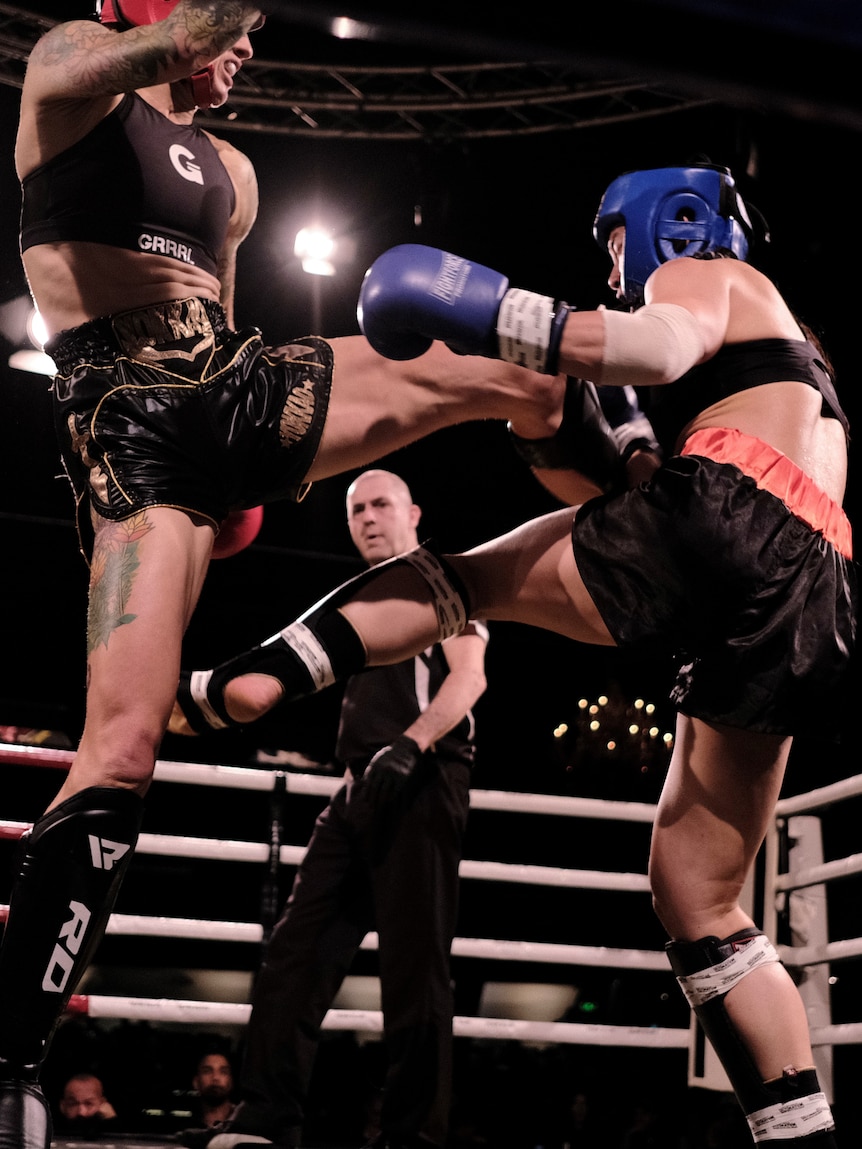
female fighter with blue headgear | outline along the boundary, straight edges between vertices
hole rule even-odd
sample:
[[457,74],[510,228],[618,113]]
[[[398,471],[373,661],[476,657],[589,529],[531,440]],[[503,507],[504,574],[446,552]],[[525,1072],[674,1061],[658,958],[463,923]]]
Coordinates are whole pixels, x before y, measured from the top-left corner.
[[[650,480],[541,518],[461,555],[439,556],[422,547],[347,583],[261,647],[186,680],[172,719],[174,730],[252,720],[270,706],[368,666],[398,661],[423,649],[468,617],[533,624],[585,643],[674,650],[679,668],[672,694],[678,713],[674,749],[654,826],[649,869],[654,906],[669,936],[668,955],[683,991],[723,1064],[757,1144],[834,1149],[833,1119],[816,1073],[803,1001],[771,943],[740,904],[740,893],[771,823],[793,737],[810,717],[834,716],[855,636],[855,581],[849,523],[842,509],[847,469],[847,425],[823,354],[808,339],[773,283],[747,262],[750,222],[729,171],[708,166],[630,172],[609,185],[595,220],[594,235],[611,257],[610,288],[632,311],[575,311],[547,296],[512,288],[501,274],[445,251],[409,245],[385,252],[366,273],[358,309],[363,330],[376,349],[397,359],[423,354],[432,339],[443,339],[460,353],[504,358],[542,372],[562,371],[607,388],[649,387],[649,414],[665,456]],[[558,445],[547,438],[532,444],[538,463]],[[334,624],[351,629],[351,645]]]

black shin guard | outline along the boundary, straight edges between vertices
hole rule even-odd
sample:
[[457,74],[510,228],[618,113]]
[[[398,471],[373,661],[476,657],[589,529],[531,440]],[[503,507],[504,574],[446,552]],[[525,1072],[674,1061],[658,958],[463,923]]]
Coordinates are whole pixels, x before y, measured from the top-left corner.
[[279,681],[284,689],[284,701],[291,701],[324,688],[364,669],[367,663],[365,648],[354,628],[339,610],[359,589],[378,578],[393,565],[410,565],[424,578],[433,593],[436,605],[441,639],[459,633],[470,619],[466,590],[449,565],[427,543],[410,552],[378,564],[338,587],[298,619],[263,643],[221,664],[212,670],[182,672],[176,700],[189,724],[196,733],[242,725],[228,714],[223,693],[228,682],[242,675],[254,673],[268,675]]
[[746,975],[762,965],[779,960],[777,953],[759,928],[747,928],[723,940],[711,935],[694,942],[670,942],[666,947],[671,966],[688,1001],[727,1075],[757,1143],[779,1140],[787,1149],[798,1144],[825,1149],[831,1148],[833,1124],[828,1104],[813,1068],[787,1068],[780,1079],[764,1083],[750,1054],[727,1014],[724,1003],[725,995]]
[[244,674],[263,674],[277,679],[285,689],[284,701],[290,701],[316,691],[363,669],[366,662],[364,646],[352,626],[336,607],[324,601],[313,614],[304,616],[264,642],[230,659],[211,670],[181,672],[177,701],[191,728],[198,733],[243,725],[230,716],[223,696],[228,682]]
[[[136,844],[144,801],[131,791],[110,787],[92,787],[77,793],[40,818],[22,842],[23,850],[0,955],[0,1081],[36,1082],[55,1027],[68,1000],[100,941]],[[33,1103],[26,1092],[19,1098],[23,1107]]]
[[38,1084],[19,1081],[0,1081],[0,1149],[49,1149],[52,1139],[52,1125],[50,1109]]

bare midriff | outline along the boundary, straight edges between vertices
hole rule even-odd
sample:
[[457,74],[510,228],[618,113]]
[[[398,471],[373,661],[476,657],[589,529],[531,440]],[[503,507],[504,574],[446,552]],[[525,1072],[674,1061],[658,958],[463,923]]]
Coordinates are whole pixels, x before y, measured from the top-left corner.
[[34,246],[24,253],[23,262],[32,294],[50,336],[96,318],[171,300],[194,296],[219,301],[219,282],[216,277],[197,267],[166,256],[132,251],[96,243],[64,242]]
[[719,401],[703,411],[687,426],[677,442],[678,450],[694,431],[714,426],[735,429],[762,440],[786,456],[808,475],[815,484],[840,506],[843,499],[847,474],[847,452],[844,431],[837,419],[825,417],[821,414],[822,397],[817,390],[799,381],[769,383],[743,391]]

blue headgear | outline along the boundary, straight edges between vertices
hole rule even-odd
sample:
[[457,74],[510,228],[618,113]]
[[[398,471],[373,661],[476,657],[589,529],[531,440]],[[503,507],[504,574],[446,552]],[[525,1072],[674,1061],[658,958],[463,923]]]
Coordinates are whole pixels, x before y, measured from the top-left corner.
[[661,264],[672,259],[725,248],[744,261],[747,257],[752,226],[746,207],[738,193],[732,176],[725,167],[696,166],[661,168],[630,172],[615,179],[605,191],[594,222],[593,234],[600,246],[606,247],[612,229],[622,225],[626,228],[624,270],[622,289],[625,300],[633,305],[642,304],[645,281]]

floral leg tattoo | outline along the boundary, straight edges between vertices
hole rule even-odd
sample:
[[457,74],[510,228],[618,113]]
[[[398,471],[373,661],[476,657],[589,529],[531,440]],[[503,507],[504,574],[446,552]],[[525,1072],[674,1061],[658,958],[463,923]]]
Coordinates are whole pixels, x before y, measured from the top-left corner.
[[121,522],[104,522],[97,532],[91,565],[88,618],[88,653],[92,653],[100,645],[107,647],[111,633],[119,627],[129,624],[136,618],[135,614],[126,612],[126,605],[130,597],[135,576],[140,564],[138,552],[140,540],[153,529],[145,513],[141,512]]

